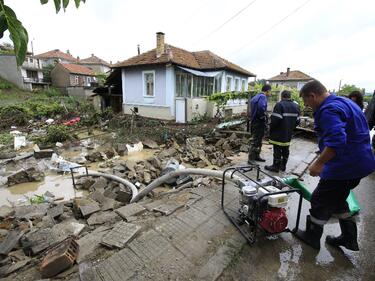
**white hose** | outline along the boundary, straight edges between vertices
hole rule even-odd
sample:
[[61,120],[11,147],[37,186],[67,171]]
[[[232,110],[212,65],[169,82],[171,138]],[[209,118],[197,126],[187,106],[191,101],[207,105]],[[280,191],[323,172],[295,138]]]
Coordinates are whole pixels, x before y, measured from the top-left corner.
[[[131,203],[136,202],[137,202],[149,193],[155,188],[159,186],[169,179],[171,178],[175,178],[182,175],[199,175],[213,177],[222,179],[224,171],[220,171],[205,169],[191,168],[187,168],[189,169],[183,169],[171,172],[162,176],[158,178],[153,181],[136,195],[137,196],[131,198]],[[236,183],[243,178],[240,177],[234,174],[232,178],[230,173],[226,173],[226,179],[228,180]]]
[[[103,177],[117,182],[124,185],[130,189],[132,194],[132,199],[133,201],[138,194],[138,190],[134,184],[127,180],[111,174],[102,173],[93,171],[88,171],[88,176]],[[82,176],[86,176],[86,174],[81,174],[83,175],[78,175],[77,178],[84,177]]]

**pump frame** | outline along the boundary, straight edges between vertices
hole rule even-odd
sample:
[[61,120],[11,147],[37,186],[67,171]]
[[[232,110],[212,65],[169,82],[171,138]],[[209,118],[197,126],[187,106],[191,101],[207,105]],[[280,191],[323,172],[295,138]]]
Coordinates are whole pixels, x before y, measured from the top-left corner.
[[[302,191],[291,186],[281,181],[279,178],[275,177],[264,171],[258,165],[254,164],[254,165],[241,166],[228,168],[223,172],[222,185],[221,203],[221,207],[224,213],[231,223],[238,229],[241,234],[247,241],[251,245],[255,243],[257,235],[258,223],[261,217],[261,213],[259,211],[259,207],[262,199],[271,195],[283,194],[298,193],[299,195],[299,200],[295,228],[291,230],[287,228],[280,232],[276,233],[268,233],[273,235],[278,234],[284,232],[289,232],[294,233],[298,230],[299,226],[301,212],[302,206]],[[259,197],[256,201],[254,218],[255,218],[253,227],[249,227],[249,233],[246,232],[236,220],[236,218],[230,215],[227,211],[224,204],[225,198],[224,199],[226,180],[226,174],[231,171],[230,179],[236,173],[240,174],[244,179],[249,180],[254,183],[255,183],[257,188],[263,187],[266,191],[268,189],[259,182],[261,174],[265,175],[283,187],[289,187],[289,190],[281,190],[277,192],[270,192]],[[255,168],[257,172],[256,181],[244,173],[254,170]],[[239,188],[239,185],[235,186]]]

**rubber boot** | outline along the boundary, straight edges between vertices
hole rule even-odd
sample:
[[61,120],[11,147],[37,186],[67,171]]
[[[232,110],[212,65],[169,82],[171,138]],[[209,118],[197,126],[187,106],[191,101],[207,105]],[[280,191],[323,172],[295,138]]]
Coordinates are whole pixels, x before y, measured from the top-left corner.
[[284,172],[286,171],[286,166],[288,159],[283,159],[281,162],[280,166],[280,170]]
[[310,216],[308,215],[306,219],[306,230],[304,231],[298,230],[293,234],[297,235],[295,236],[313,248],[319,250],[320,248],[320,240],[323,233],[323,226],[312,222]]
[[255,161],[263,162],[267,161],[265,159],[261,158],[259,154],[258,154],[255,159]]
[[354,221],[350,219],[343,220],[345,219],[339,219],[339,222],[342,234],[341,235],[337,237],[331,236],[327,236],[326,239],[327,244],[332,245],[330,246],[337,247],[342,246],[350,250],[355,251],[359,251],[359,249],[357,239],[357,227],[355,221]]
[[281,165],[279,164],[281,164],[279,160],[274,160],[272,165],[268,166],[267,165],[263,167],[266,169],[266,170],[274,172],[279,172],[280,167]]

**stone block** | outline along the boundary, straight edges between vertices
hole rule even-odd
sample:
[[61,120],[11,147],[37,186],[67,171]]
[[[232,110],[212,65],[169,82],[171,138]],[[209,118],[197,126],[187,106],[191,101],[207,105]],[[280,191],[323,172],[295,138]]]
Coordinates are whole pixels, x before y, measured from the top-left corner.
[[134,224],[123,222],[118,222],[120,223],[116,224],[112,230],[103,236],[101,243],[106,246],[111,247],[124,248],[127,242],[128,242],[138,233],[141,228],[140,226]]
[[136,203],[132,203],[132,204],[127,205],[116,210],[115,210],[117,214],[119,214],[122,218],[126,220],[128,217],[135,216],[142,213],[146,211],[146,209],[140,205]]
[[117,221],[121,220],[121,217],[115,212],[97,212],[90,216],[88,220],[87,221],[88,225],[92,226],[92,225],[111,224],[115,223]]

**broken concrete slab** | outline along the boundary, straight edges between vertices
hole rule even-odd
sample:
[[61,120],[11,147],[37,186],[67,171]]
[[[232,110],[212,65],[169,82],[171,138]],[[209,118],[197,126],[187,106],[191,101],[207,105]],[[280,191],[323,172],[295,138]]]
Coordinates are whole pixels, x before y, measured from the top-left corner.
[[185,203],[174,202],[169,201],[164,204],[158,206],[153,209],[153,211],[162,213],[163,215],[168,216],[173,213],[177,210],[184,207],[185,205]]
[[5,205],[4,205],[0,207],[0,219],[3,219],[7,217],[12,216],[15,212],[13,208]]
[[129,203],[132,197],[132,194],[129,192],[125,190],[124,190],[121,189],[117,191],[117,196],[116,194],[115,200],[123,203]]
[[104,189],[107,185],[107,180],[105,178],[101,177],[99,177],[91,187],[93,190],[104,191]]
[[9,266],[5,266],[1,268],[0,269],[0,277],[5,277],[10,274],[22,268],[28,264],[33,259],[26,257],[24,260],[14,263]]
[[22,231],[16,230],[12,230],[11,232],[10,230],[6,237],[0,244],[0,255],[7,255],[18,243],[21,237],[23,236],[24,232]]
[[124,222],[120,222],[116,224],[112,230],[103,236],[101,243],[109,247],[116,247],[121,249],[125,247],[126,243],[130,241],[138,232],[141,228],[140,226],[133,224]]
[[162,168],[162,163],[158,157],[154,156],[150,157],[145,160],[152,165],[154,167],[159,170],[163,169]]
[[4,151],[0,151],[0,159],[8,159],[15,158],[16,156],[16,152],[13,150],[2,150]]
[[86,218],[90,216],[92,214],[96,212],[100,211],[101,208],[97,202],[93,200],[88,198],[89,199],[74,199],[74,206],[75,210],[79,210],[79,211],[84,218]]
[[45,176],[43,172],[34,167],[31,167],[27,169],[22,169],[8,176],[7,182],[8,186],[10,186],[21,183],[39,181],[43,180],[44,176]]
[[52,218],[56,218],[63,214],[64,210],[64,205],[62,204],[60,204],[47,210],[47,215],[48,215]]
[[177,154],[177,150],[174,148],[169,148],[164,150],[163,150],[159,153],[158,157],[162,159],[163,158],[167,158],[172,157]]
[[91,215],[87,221],[88,225],[92,226],[95,225],[109,224],[113,224],[118,221],[122,219],[121,218],[116,212],[110,212],[106,211],[108,212],[98,212]]
[[100,246],[100,241],[101,243],[102,237],[112,228],[108,226],[101,226],[97,228],[92,232],[79,239],[77,242],[78,243],[80,247],[80,251],[78,255],[77,260],[78,263],[91,257],[94,253]]
[[127,160],[125,163],[125,167],[130,171],[135,172],[135,166],[137,165],[136,162],[131,160]]
[[53,232],[51,228],[44,228],[40,229],[37,229],[33,230],[25,235],[21,238],[21,244],[24,250],[27,255],[35,255],[43,251],[58,242],[58,240]]
[[16,206],[15,209],[15,214],[14,216],[19,219],[25,218],[24,219],[38,218],[42,217],[46,214],[49,207],[49,203],[42,203],[40,204],[31,205],[23,206]]
[[139,204],[135,203],[133,203],[128,205],[127,205],[116,210],[115,210],[117,214],[119,214],[123,219],[128,220],[126,219],[132,216],[135,216],[142,213],[146,211],[146,209]]
[[52,232],[59,242],[65,239],[69,236],[77,236],[82,232],[85,227],[85,224],[80,224],[77,220],[73,219],[69,219],[53,226],[52,228]]
[[143,144],[146,148],[155,149],[159,148],[159,146],[155,141],[150,139],[147,139],[143,141]]
[[42,151],[36,143],[33,148],[34,150],[34,156],[36,159],[49,158],[53,155],[54,151],[55,150],[49,149],[42,149]]
[[110,210],[110,209],[113,210],[116,206],[117,204],[115,200],[107,197],[103,195],[100,191],[95,191],[89,195],[89,199],[90,198],[94,200],[100,204],[102,212],[103,211]]

